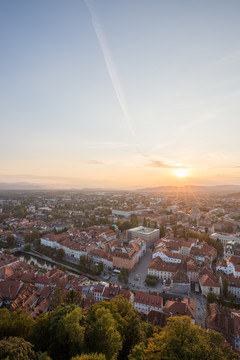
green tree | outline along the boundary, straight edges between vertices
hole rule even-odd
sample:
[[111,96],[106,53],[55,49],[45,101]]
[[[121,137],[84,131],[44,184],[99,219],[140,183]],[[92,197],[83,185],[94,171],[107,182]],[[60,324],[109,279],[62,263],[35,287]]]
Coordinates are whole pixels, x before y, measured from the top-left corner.
[[228,281],[225,277],[222,282],[223,286],[223,295],[226,299],[228,296]]
[[106,358],[104,354],[90,353],[92,354],[86,354],[78,356],[75,357],[70,360],[106,360]]
[[65,256],[66,255],[64,249],[59,249],[56,251],[56,255],[57,259],[61,261]]
[[117,359],[117,356],[122,347],[122,343],[121,336],[117,329],[117,324],[112,315],[109,309],[100,307],[98,308],[94,308],[92,312],[87,315],[87,321],[86,336],[87,348],[89,352],[92,351],[104,354],[107,360],[113,359]]
[[52,304],[55,309],[62,304],[66,303],[65,302],[65,295],[64,291],[59,287],[56,287],[54,290],[53,301],[52,299]]
[[128,270],[125,268],[121,268],[120,270],[120,274],[118,276],[118,280],[125,283],[126,285],[128,282]]
[[143,223],[143,227],[147,227],[147,220],[144,216]]
[[54,359],[61,360],[69,359],[71,356],[75,356],[83,351],[85,331],[85,318],[82,312],[82,309],[74,305],[68,306],[59,306],[55,311],[46,314],[36,319],[36,321],[31,338],[32,343],[34,344],[37,351],[47,351],[50,356]]
[[131,227],[133,228],[138,226],[139,225],[138,220],[138,218],[136,214],[131,214],[130,223],[131,221]]
[[34,320],[26,315],[22,310],[18,310],[13,312],[9,312],[9,310],[5,308],[0,310],[0,339],[3,339],[5,337],[21,337],[25,339],[28,339],[32,331]]
[[40,232],[37,230],[33,230],[32,232],[28,233],[25,234],[24,238],[25,242],[33,243],[35,239],[36,240],[40,240],[41,236]]
[[37,352],[36,355],[36,360],[50,360],[52,359],[48,356],[47,352]]
[[208,303],[212,303],[216,302],[217,296],[214,292],[210,291],[207,295],[207,301]]
[[164,237],[166,233],[165,230],[165,226],[163,222],[160,227],[160,238]]
[[175,224],[173,229],[174,233],[174,234],[175,239],[178,235],[178,231],[177,224]]
[[101,260],[98,264],[98,275],[100,275],[102,273],[104,266],[103,262]]
[[142,342],[140,342],[140,343],[134,346],[130,353],[128,357],[129,360],[144,360],[145,358],[145,344]]
[[15,240],[14,236],[12,235],[7,235],[6,239],[8,246],[10,246],[14,245],[16,241]]
[[[74,356],[83,351],[84,343],[85,330],[84,317],[81,308],[77,307],[75,309],[69,312],[60,318],[57,324],[56,329],[56,345],[61,351],[61,358],[66,359],[69,355]],[[64,353],[64,358],[63,356]]]
[[8,338],[4,338],[4,339],[0,341],[0,359],[15,360],[30,360],[35,359],[35,354],[33,350],[33,345],[22,338],[16,337],[10,337]]
[[49,312],[45,314],[38,316],[35,321],[34,324],[32,332],[30,336],[30,342],[34,344],[36,352],[37,351],[41,351],[46,352],[44,351],[49,350],[51,338],[50,328],[51,324],[52,313]]
[[31,244],[30,243],[26,243],[24,246],[24,251],[28,251],[27,252],[31,250]]
[[147,337],[152,335],[152,325],[141,321],[139,314],[134,308],[132,304],[122,297],[118,296],[111,300],[110,305],[110,309],[112,313],[118,324],[118,328],[122,338],[123,342],[122,348],[119,354],[119,359],[126,359],[129,353],[133,347],[137,344],[142,341],[146,341]]
[[169,318],[167,324],[160,333],[155,333],[152,338],[149,339],[147,347],[145,351],[145,359],[150,360],[162,359],[177,360],[200,360],[204,359],[213,360],[223,360],[238,359],[231,350],[229,345],[225,345],[225,341],[221,335],[213,331],[207,332],[192,324],[189,317],[184,316],[182,317],[175,317]]
[[148,285],[152,286],[156,286],[156,285],[158,282],[158,278],[156,276],[152,275],[147,275],[145,279],[145,283]]
[[72,304],[76,304],[76,305],[80,304],[82,300],[81,293],[77,291],[73,290],[70,290],[67,294],[64,300],[64,302],[68,305]]

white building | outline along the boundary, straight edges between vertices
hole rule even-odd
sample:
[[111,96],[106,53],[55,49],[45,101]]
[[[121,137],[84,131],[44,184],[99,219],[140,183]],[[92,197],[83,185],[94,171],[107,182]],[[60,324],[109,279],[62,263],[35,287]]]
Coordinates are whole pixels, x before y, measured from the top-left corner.
[[142,292],[137,292],[135,295],[134,302],[133,304],[135,309],[138,310],[138,311],[146,314],[151,310],[162,311],[163,301],[162,297],[154,295],[147,294]]
[[173,252],[171,252],[166,249],[161,249],[161,247],[156,249],[155,249],[153,253],[152,258],[160,257],[164,262],[171,263],[181,263],[181,258],[182,258],[181,254]]

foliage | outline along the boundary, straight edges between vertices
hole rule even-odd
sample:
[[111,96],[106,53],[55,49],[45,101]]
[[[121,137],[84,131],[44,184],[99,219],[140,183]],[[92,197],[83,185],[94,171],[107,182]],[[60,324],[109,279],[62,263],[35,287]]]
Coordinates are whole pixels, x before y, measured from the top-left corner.
[[11,246],[15,244],[16,243],[15,239],[13,235],[7,235],[6,239],[8,246]]
[[77,305],[81,303],[82,301],[81,293],[77,291],[73,290],[70,290],[66,295],[64,299],[64,303],[67,305],[75,304]]
[[210,291],[207,295],[207,301],[208,303],[212,303],[216,302],[217,296],[214,292]]
[[103,307],[99,307],[94,309],[95,311],[91,313],[92,318],[93,316],[93,321],[89,321],[91,316],[87,316],[86,340],[87,344],[87,348],[89,352],[92,351],[104,354],[107,360],[116,359],[118,354],[122,347],[122,343],[121,336],[117,328],[117,323],[114,318],[109,309]]
[[103,307],[109,309],[112,315],[115,320],[117,325],[117,329],[121,335],[122,343],[122,347],[119,353],[118,359],[126,359],[129,353],[133,347],[137,344],[142,341],[146,341],[147,337],[152,335],[152,325],[141,321],[139,314],[127,300],[120,296],[117,296],[109,302],[102,302],[98,304],[93,305],[89,310],[87,316],[87,321],[91,323],[95,323],[95,313],[97,309]]
[[33,243],[35,239],[36,240],[40,240],[41,235],[39,231],[37,230],[33,230],[32,232],[28,233],[25,234],[24,239],[26,243]]
[[118,220],[117,225],[119,229],[119,230],[123,231],[131,228],[132,227],[130,222],[128,221],[119,221]]
[[118,280],[125,283],[126,285],[128,282],[128,270],[125,268],[121,268],[120,272],[118,276]]
[[128,357],[129,360],[144,360],[145,358],[145,344],[142,342],[138,344],[134,346],[134,347],[130,353]]
[[39,360],[50,360],[52,359],[48,356],[47,352],[43,352],[45,353],[39,351],[39,352],[36,353],[36,359]]
[[30,243],[26,243],[24,246],[24,250],[26,251],[30,251],[31,249],[31,244]]
[[25,339],[28,339],[29,335],[31,334],[34,321],[32,318],[27,317],[27,316],[22,310],[18,310],[14,312],[9,312],[9,310],[5,308],[0,310],[0,339],[3,339],[5,337],[21,337]]
[[154,333],[153,337],[149,339],[147,348],[145,350],[145,359],[153,360],[157,359],[182,360],[200,360],[204,359],[215,360],[223,360],[238,359],[230,349],[230,346],[225,344],[225,341],[221,335],[213,331],[207,332],[192,324],[189,317],[184,316],[182,317],[174,317],[169,319],[167,324],[160,333]]
[[132,229],[133,228],[138,226],[139,225],[138,220],[138,218],[136,214],[131,214],[130,220],[131,224]]
[[85,331],[85,323],[83,314],[81,308],[72,305],[70,306],[59,306],[56,311],[42,315],[36,319],[31,339],[37,350],[47,351],[53,359],[64,360],[72,356],[74,356],[83,351]]
[[163,222],[160,227],[160,238],[164,237],[166,233],[165,228],[165,226]]
[[225,278],[224,277],[222,282],[223,284],[223,295],[226,299],[228,296],[228,280]]
[[158,283],[158,278],[156,276],[152,275],[147,275],[145,279],[145,282],[147,285],[154,286]]
[[[59,306],[56,310],[40,316],[34,320],[28,317],[23,313],[18,311],[10,313],[7,309],[0,310],[0,358],[6,360],[52,360],[107,360],[121,359],[137,360],[159,360],[163,359],[176,360],[228,360],[236,358],[220,334],[212,331],[205,331],[193,325],[189,317],[171,317],[168,321],[166,327],[161,330],[153,327],[150,323],[143,322],[138,313],[129,302],[118,295],[109,302],[100,302],[90,307],[87,313],[83,313],[83,310],[75,305]],[[69,302],[75,302],[75,292],[69,291]],[[13,338],[10,336],[18,336]]]
[[106,358],[104,354],[101,354],[94,353],[90,354],[86,354],[79,356],[77,356],[71,359],[72,360],[106,360]]
[[58,260],[62,260],[65,256],[65,252],[64,249],[58,249],[56,252],[56,256]]
[[89,273],[93,275],[99,275],[102,273],[103,269],[103,262],[99,262],[97,265],[93,263],[93,260],[91,256],[85,255],[81,255],[80,258],[80,269],[85,272]]
[[22,338],[18,337],[10,337],[8,338],[4,338],[4,339],[0,341],[0,359],[17,360],[30,360],[35,359],[35,354],[33,350],[33,345]]
[[175,224],[173,229],[174,233],[174,234],[175,239],[178,235],[178,231],[177,224]]

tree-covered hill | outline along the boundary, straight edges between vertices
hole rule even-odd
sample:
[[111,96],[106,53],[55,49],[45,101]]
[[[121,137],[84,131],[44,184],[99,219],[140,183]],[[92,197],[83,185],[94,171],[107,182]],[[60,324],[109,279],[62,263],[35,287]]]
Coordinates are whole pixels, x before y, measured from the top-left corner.
[[142,321],[140,317],[131,304],[121,297],[117,297],[108,302],[101,302],[90,307],[87,312],[75,305],[61,305],[54,311],[41,315],[34,320],[21,311],[10,312],[6,309],[0,309],[0,359],[9,360],[113,360],[119,359],[140,360],[148,359],[189,360],[224,360],[237,359],[230,347],[218,333],[211,331],[207,332],[192,324],[189,317],[180,317],[170,318],[165,328],[155,328],[150,324]]

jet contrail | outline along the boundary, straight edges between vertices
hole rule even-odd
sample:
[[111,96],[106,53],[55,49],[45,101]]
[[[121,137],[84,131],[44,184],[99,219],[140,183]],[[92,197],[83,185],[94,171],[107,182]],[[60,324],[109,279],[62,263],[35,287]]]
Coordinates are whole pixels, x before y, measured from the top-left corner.
[[111,53],[108,48],[103,29],[101,25],[98,20],[95,10],[89,0],[85,0],[86,5],[90,13],[93,27],[95,31],[97,38],[103,54],[108,72],[115,92],[119,103],[123,113],[126,124],[129,130],[135,138],[135,133],[132,126],[128,112],[125,98],[121,84],[112,60]]

